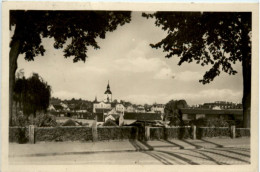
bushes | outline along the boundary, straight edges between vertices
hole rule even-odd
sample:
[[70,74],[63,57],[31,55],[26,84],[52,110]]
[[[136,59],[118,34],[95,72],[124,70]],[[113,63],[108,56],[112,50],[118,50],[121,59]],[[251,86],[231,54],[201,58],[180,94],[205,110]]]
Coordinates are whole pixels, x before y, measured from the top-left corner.
[[34,120],[34,125],[35,125],[39,127],[54,127],[58,125],[56,121],[55,116],[48,114],[41,114],[37,116]]
[[76,126],[76,122],[70,119],[68,119],[68,120],[64,122],[65,123],[61,125],[63,126]]
[[190,124],[192,125],[196,125],[198,127],[229,127],[229,123],[225,120],[221,118],[219,119],[211,119],[203,118],[199,118],[199,119],[191,121]]
[[223,136],[230,137],[231,135],[231,131],[229,127],[218,128],[212,127],[199,127],[201,128],[197,128],[197,138],[200,139],[204,137],[219,137]]
[[250,129],[246,128],[236,128],[236,137],[244,137],[242,136],[250,137]]
[[173,127],[167,128],[157,127],[154,127],[150,128],[150,138],[151,140],[168,139],[186,139],[191,138],[191,128],[189,127]]
[[98,134],[98,140],[118,140],[131,139],[135,139],[136,137],[137,132],[137,128],[135,127],[99,127],[97,128]]
[[151,140],[155,140],[164,139],[165,135],[164,128],[158,127],[153,127],[151,128],[150,129],[150,138]]
[[89,127],[47,127],[43,128],[37,128],[35,133],[36,141],[91,141],[92,139],[92,129]]
[[166,128],[167,138],[171,138],[186,139],[191,138],[191,127],[177,127],[175,128]]
[[23,144],[24,143],[28,142],[28,137],[29,139],[28,132],[28,128],[24,127],[10,127],[9,130],[9,142],[15,142]]

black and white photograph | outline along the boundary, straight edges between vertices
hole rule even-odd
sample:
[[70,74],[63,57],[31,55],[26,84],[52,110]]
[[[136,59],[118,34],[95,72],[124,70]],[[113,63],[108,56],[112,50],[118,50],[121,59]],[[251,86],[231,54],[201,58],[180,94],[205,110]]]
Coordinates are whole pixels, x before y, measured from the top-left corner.
[[[73,167],[80,165],[91,165],[94,170],[96,165],[131,165],[143,171],[142,167],[154,167],[150,171],[166,165],[169,171],[183,166],[196,169],[206,164],[209,172],[222,166],[233,171],[257,171],[258,140],[258,69],[258,6],[254,4],[233,4],[222,4],[209,4],[209,8],[196,5],[185,5],[181,8],[174,7],[174,4],[154,4],[148,4],[153,8],[145,8],[146,4],[137,4],[135,9],[131,3],[120,4],[105,3],[96,9],[97,4],[69,3],[61,5],[57,2],[33,3],[29,6],[13,2],[6,6],[3,16],[7,19],[4,31],[5,37],[3,48],[7,54],[2,56],[2,91],[2,113],[3,122],[2,137],[5,141],[3,155],[7,156],[3,161],[6,167],[43,167],[34,171],[41,171],[49,165],[63,165]],[[5,168],[11,171],[16,171],[11,168]],[[106,8],[108,4],[113,7]]]

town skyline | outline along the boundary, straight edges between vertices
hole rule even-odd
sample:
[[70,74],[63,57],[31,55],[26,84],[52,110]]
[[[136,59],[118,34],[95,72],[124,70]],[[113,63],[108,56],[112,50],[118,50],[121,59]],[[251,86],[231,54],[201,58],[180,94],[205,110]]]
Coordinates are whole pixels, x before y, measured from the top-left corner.
[[97,50],[90,48],[88,51],[88,57],[85,63],[81,62],[73,63],[72,58],[64,59],[63,54],[63,50],[53,50],[54,39],[42,39],[46,52],[44,56],[36,57],[34,61],[29,62],[24,60],[23,55],[20,55],[18,59],[18,71],[23,68],[26,78],[34,72],[39,74],[52,88],[52,97],[58,97],[61,99],[82,98],[80,99],[94,100],[96,96],[99,99],[103,98],[108,79],[115,99],[129,101],[137,104],[166,103],[172,99],[185,99],[189,105],[205,103],[213,100],[222,101],[241,102],[242,98],[242,72],[241,63],[239,62],[234,65],[234,69],[239,72],[235,75],[230,75],[223,73],[209,84],[204,85],[198,82],[211,65],[203,67],[194,63],[186,63],[181,66],[177,65],[178,61],[178,57],[167,59],[161,49],[152,49],[148,44],[157,42],[164,37],[166,33],[154,25],[154,20],[141,17],[141,12],[132,12],[132,21],[128,24],[119,27],[113,32],[107,34],[105,39],[97,41],[101,48]]

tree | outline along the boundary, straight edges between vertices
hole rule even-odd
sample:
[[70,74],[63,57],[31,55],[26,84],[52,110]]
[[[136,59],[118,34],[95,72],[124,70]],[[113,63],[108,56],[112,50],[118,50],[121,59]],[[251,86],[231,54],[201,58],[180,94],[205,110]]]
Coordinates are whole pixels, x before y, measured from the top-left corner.
[[12,99],[15,80],[15,74],[17,67],[17,61],[19,54],[25,54],[25,60],[31,61],[38,55],[44,55],[45,50],[42,44],[42,38],[54,38],[55,42],[53,46],[57,49],[62,48],[65,43],[66,47],[64,50],[64,54],[65,58],[73,56],[73,62],[82,61],[86,62],[88,47],[93,47],[96,49],[100,48],[95,40],[98,38],[104,39],[106,32],[114,31],[118,25],[123,25],[130,22],[131,13],[127,11],[119,11],[121,12],[113,11],[36,11],[30,10],[26,11],[22,10],[12,10],[10,13],[10,31],[14,25],[15,27],[14,34],[10,42],[9,65],[9,118],[9,125],[12,125],[12,111],[13,99]]
[[203,66],[206,65],[212,65],[211,69],[206,72],[200,81],[204,84],[210,83],[217,76],[223,71],[231,75],[238,73],[233,69],[232,65],[238,61],[242,62],[243,76],[243,97],[242,101],[243,105],[243,109],[244,127],[250,127],[251,90],[251,46],[252,16],[251,12],[157,12],[152,14],[143,14],[144,17],[151,18],[155,18],[155,22],[156,26],[159,26],[168,33],[166,37],[156,44],[151,44],[152,48],[163,48],[164,51],[169,53],[165,56],[168,58],[175,56],[181,57],[178,66],[185,62],[189,63],[193,61]]
[[49,103],[51,95],[51,89],[50,87],[38,74],[34,73],[30,78],[26,79],[25,77],[21,78],[18,78],[15,83],[14,90],[14,95],[15,99],[14,100],[19,103],[20,107],[25,115],[28,116],[33,113],[35,118],[36,116],[36,112],[46,112],[48,107],[49,107]]
[[170,100],[165,106],[165,110],[164,108],[165,114],[164,119],[165,121],[168,120],[170,121],[170,125],[175,125],[173,126],[179,125],[177,126],[183,125],[182,114],[180,110],[182,108],[187,108],[188,106],[186,101],[184,100]]

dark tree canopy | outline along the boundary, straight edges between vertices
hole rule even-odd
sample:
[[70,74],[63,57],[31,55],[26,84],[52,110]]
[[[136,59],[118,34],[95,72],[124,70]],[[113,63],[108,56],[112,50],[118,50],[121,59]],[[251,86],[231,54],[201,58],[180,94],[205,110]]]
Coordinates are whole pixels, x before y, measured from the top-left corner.
[[40,54],[43,55],[45,50],[41,43],[42,38],[49,38],[53,37],[55,41],[54,46],[56,48],[63,48],[63,46],[69,39],[69,44],[64,48],[64,57],[74,56],[74,62],[81,60],[86,61],[88,47],[92,46],[96,49],[100,48],[95,39],[100,38],[104,39],[106,32],[114,31],[118,25],[122,25],[130,22],[131,12],[101,11],[18,11],[10,11],[10,28],[14,25],[16,26],[15,33],[12,39],[11,46],[15,40],[20,40],[21,45],[19,49],[20,54],[25,53],[25,59],[30,61],[34,59],[34,57]]
[[[243,54],[243,50],[247,51],[247,56],[251,58],[251,44],[250,40],[251,26],[251,13],[217,12],[172,12],[174,13],[166,12],[158,12],[148,15],[142,14],[147,17],[153,17],[156,19],[155,26],[161,26],[163,30],[167,31],[168,35],[159,42],[155,44],[150,44],[154,48],[163,48],[164,51],[169,53],[165,56],[169,58],[175,55],[180,57],[179,66],[184,62],[190,63],[194,61],[203,66],[211,64],[212,68],[206,72],[201,82],[205,84],[211,81],[220,74],[221,70],[229,74],[233,75],[237,73],[233,68],[232,65],[238,61],[242,61]],[[245,47],[243,38],[247,40]]]
[[14,92],[14,99],[20,106],[20,107],[25,115],[27,116],[31,114],[32,114],[36,115],[36,111],[37,112],[43,111],[46,112],[48,107],[49,107],[49,103],[51,95],[51,90],[50,86],[37,74],[35,72],[32,76],[27,79],[24,77],[22,78],[18,78],[15,83]]
[[165,106],[164,112],[165,110],[165,115],[164,120],[169,120],[170,122],[169,126],[170,125],[175,125],[173,126],[179,125],[177,126],[183,125],[182,115],[180,109],[183,108],[187,108],[188,106],[187,102],[184,100],[170,100]]
[[155,18],[155,25],[162,28],[163,30],[167,32],[167,36],[159,42],[155,44],[151,44],[152,48],[162,48],[164,52],[167,52],[166,58],[170,58],[176,56],[180,58],[178,65],[180,65],[185,62],[189,63],[194,61],[202,66],[210,65],[211,67],[204,75],[200,81],[204,84],[210,83],[217,76],[223,71],[231,75],[237,74],[232,65],[238,61],[242,62],[243,74],[243,100],[242,98],[243,107],[244,127],[250,127],[251,90],[251,42],[252,20],[252,12],[156,12],[152,14],[147,14],[143,13],[143,16],[149,18]]
[[38,55],[44,55],[45,50],[42,44],[42,38],[54,38],[54,48],[64,48],[64,57],[66,58],[72,56],[73,57],[73,62],[85,61],[87,57],[88,48],[92,47],[96,49],[100,48],[97,42],[98,38],[104,39],[106,33],[114,31],[119,25],[121,26],[131,21],[131,11],[55,11],[11,10],[10,13],[10,31],[13,27],[15,28],[13,38],[12,36],[10,44],[9,63],[9,115],[10,113],[9,124],[12,125],[12,118],[13,94],[15,79],[15,74],[17,67],[17,59],[20,54],[25,54],[25,60],[32,61]]

